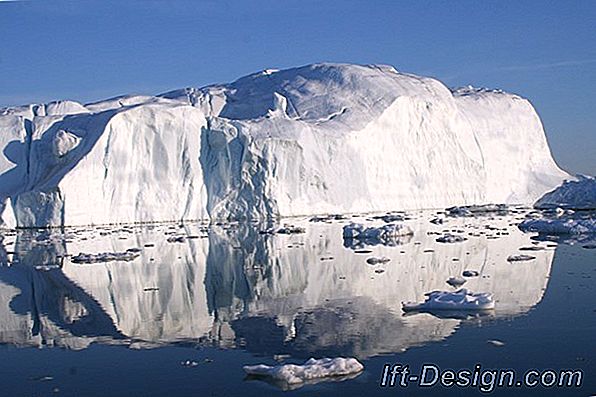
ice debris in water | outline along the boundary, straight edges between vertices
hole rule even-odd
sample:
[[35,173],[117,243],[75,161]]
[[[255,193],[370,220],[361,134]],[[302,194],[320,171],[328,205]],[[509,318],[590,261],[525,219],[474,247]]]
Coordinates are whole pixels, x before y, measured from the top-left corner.
[[505,343],[499,340],[488,340],[487,343],[491,344],[498,347],[501,347],[505,345]]
[[380,219],[384,221],[386,223],[390,223],[394,222],[403,221],[404,220],[404,216],[400,214],[387,214],[385,215],[373,216],[372,219]]
[[460,287],[467,282],[466,281],[466,280],[460,277],[451,277],[445,282],[448,284],[454,287]]
[[479,276],[479,272],[474,270],[464,270],[462,274],[465,277],[475,277]]
[[335,220],[342,220],[346,219],[346,216],[341,214],[331,214],[333,215],[328,215],[320,216],[318,215],[313,217],[308,220],[311,222],[331,222]]
[[374,265],[386,263],[390,261],[390,258],[384,257],[371,257],[366,260],[367,263],[371,265]]
[[306,229],[302,227],[290,225],[284,225],[283,227],[279,228],[271,228],[259,231],[260,234],[272,234],[270,235],[277,234],[302,234],[306,232]]
[[170,236],[172,237],[168,237],[167,242],[172,243],[182,243],[186,240],[185,236]]
[[518,226],[521,231],[528,232],[537,232],[542,234],[557,235],[562,235],[571,234],[575,235],[584,234],[591,234],[596,233],[596,217],[587,217],[583,218],[575,217],[563,218],[549,219],[545,218],[535,219],[527,219]]
[[509,262],[527,261],[535,259],[536,257],[534,256],[523,254],[519,255],[510,255],[507,259],[508,263]]
[[406,302],[402,303],[402,309],[407,312],[412,311],[437,310],[485,310],[494,309],[495,303],[491,293],[474,293],[464,288],[454,292],[442,291],[435,291],[425,294],[427,298],[424,302],[420,303],[410,302]]
[[461,216],[465,217],[477,215],[481,215],[491,213],[503,213],[508,211],[508,206],[505,204],[488,204],[484,205],[457,206],[456,206],[445,209],[450,216]]
[[277,230],[278,235],[279,234],[302,234],[306,232],[305,228],[297,226],[289,225],[285,225],[285,226]]
[[436,239],[436,242],[445,243],[453,243],[462,242],[468,239],[464,237],[459,235],[450,234],[446,234],[442,236],[441,236]]
[[263,364],[243,367],[244,371],[250,375],[268,377],[274,380],[284,382],[290,384],[298,384],[313,379],[329,377],[342,376],[358,373],[362,371],[364,367],[357,359],[337,357],[338,358],[328,358],[316,359],[312,358],[308,360],[302,365],[290,364],[275,366],[269,366]]
[[406,236],[413,235],[412,229],[406,225],[394,223],[388,224],[378,227],[372,227],[364,228],[363,224],[353,223],[343,226],[343,236],[344,240],[358,240],[365,241],[371,245],[378,244],[386,244],[401,237]]
[[96,263],[114,261],[131,261],[135,259],[140,256],[139,252],[135,250],[129,250],[124,252],[113,252],[93,254],[80,253],[71,259],[73,263]]
[[544,209],[557,208],[581,210],[596,210],[596,178],[591,176],[577,175],[575,180],[567,180],[561,185],[555,189],[543,195],[534,205],[535,208]]

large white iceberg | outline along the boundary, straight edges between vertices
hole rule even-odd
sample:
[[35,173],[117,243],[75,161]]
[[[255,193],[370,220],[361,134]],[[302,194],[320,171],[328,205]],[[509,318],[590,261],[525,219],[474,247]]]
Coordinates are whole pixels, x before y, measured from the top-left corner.
[[391,66],[334,64],[317,64],[280,71],[267,71],[246,76],[230,84],[178,90],[158,96],[128,96],[85,105],[70,101],[0,109],[0,214],[6,223],[12,218],[20,227],[74,225],[191,219],[253,218],[425,208],[492,203],[530,203],[559,184],[567,175],[558,168],[551,157],[541,122],[529,101],[511,93],[467,88],[452,91],[435,79],[398,72]]

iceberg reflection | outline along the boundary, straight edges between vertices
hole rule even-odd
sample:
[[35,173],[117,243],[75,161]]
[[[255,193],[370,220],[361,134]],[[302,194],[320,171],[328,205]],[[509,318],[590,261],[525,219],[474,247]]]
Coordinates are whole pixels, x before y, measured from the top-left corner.
[[[491,292],[496,300],[496,309],[487,316],[494,318],[517,316],[526,312],[541,300],[548,281],[554,250],[517,230],[512,214],[487,217],[448,218],[444,224],[429,223],[435,214],[422,212],[410,215],[406,223],[415,234],[396,246],[374,245],[360,251],[344,245],[341,228],[351,220],[381,225],[380,220],[368,221],[363,217],[324,222],[294,221],[307,229],[305,234],[259,234],[260,225],[176,225],[168,224],[30,232],[6,233],[0,247],[0,295],[4,303],[0,308],[0,342],[22,346],[53,345],[80,350],[92,343],[120,344],[140,348],[182,343],[244,348],[257,355],[324,356],[353,356],[361,358],[384,353],[399,352],[414,346],[444,339],[456,330],[461,321],[483,321],[483,317],[466,315],[441,316],[424,313],[405,316],[400,309],[402,301],[422,301],[425,293],[434,290],[453,290],[445,281],[467,270],[476,270],[479,276],[466,278],[465,288],[479,292]],[[123,252],[132,248],[141,248],[140,257],[130,262],[117,261],[91,264],[75,264],[69,257],[78,253]],[[507,257],[532,244],[546,248],[532,253],[536,260],[509,264]],[[468,239],[455,243],[437,243],[437,234],[460,233]],[[389,262],[370,265],[366,260],[373,256],[390,258]]]

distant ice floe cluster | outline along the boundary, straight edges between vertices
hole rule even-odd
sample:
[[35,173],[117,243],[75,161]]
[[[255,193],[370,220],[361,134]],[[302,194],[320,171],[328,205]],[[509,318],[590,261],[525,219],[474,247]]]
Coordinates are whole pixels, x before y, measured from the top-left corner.
[[589,176],[579,175],[574,179],[565,181],[562,185],[547,193],[536,202],[534,207],[542,211],[532,214],[529,218],[520,223],[519,227],[522,231],[538,233],[542,236],[560,236],[568,241],[576,241],[587,242],[596,239],[596,178]]

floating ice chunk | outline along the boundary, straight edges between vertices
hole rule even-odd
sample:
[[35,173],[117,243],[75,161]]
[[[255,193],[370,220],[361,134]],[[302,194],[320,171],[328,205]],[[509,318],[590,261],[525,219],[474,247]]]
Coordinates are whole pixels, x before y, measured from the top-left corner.
[[106,253],[90,254],[80,253],[71,259],[73,263],[88,263],[86,264],[114,261],[131,261],[135,259],[141,255],[138,251],[127,251],[125,252],[116,252]]
[[455,292],[441,291],[434,291],[426,294],[427,298],[423,303],[407,302],[402,303],[402,309],[407,312],[409,311],[442,310],[453,310],[457,311],[466,310],[485,310],[494,309],[495,304],[491,293],[474,293],[463,288]]
[[306,232],[305,228],[297,226],[289,225],[285,225],[285,226],[277,230],[278,235],[279,234],[302,234]]
[[404,216],[400,214],[385,214],[387,215],[378,216],[374,216],[371,218],[376,219],[380,219],[387,223],[402,221],[404,220]]
[[442,236],[441,236],[436,239],[436,242],[445,243],[453,243],[462,242],[468,239],[464,237],[459,235],[450,234],[446,234]]
[[474,270],[464,270],[462,274],[465,277],[475,277],[479,276],[479,272]]
[[510,255],[507,259],[508,262],[527,261],[535,259],[537,257],[529,255],[522,254],[520,255]]
[[396,223],[388,224],[378,227],[373,227],[365,228],[362,224],[352,223],[343,227],[343,235],[344,239],[349,239],[370,240],[377,241],[381,243],[401,237],[406,236],[413,235],[412,229],[405,225]]
[[501,347],[505,345],[505,343],[499,340],[488,340],[487,343],[491,344],[498,347]]
[[463,217],[499,212],[507,212],[509,207],[505,204],[487,204],[485,205],[456,206],[445,209],[449,215],[454,216],[465,216]]
[[355,223],[351,223],[349,224],[344,226],[343,229],[343,238],[346,239],[355,239],[363,233],[364,227],[362,224]]
[[284,225],[283,227],[279,228],[270,228],[263,230],[259,231],[260,234],[268,234],[272,235],[277,234],[287,234],[285,235],[294,234],[302,234],[306,232],[306,229],[302,227],[290,225]]
[[308,221],[313,222],[330,222],[336,220],[342,220],[346,219],[346,216],[341,214],[331,214],[333,215],[315,216],[313,217]]
[[374,265],[386,263],[390,261],[390,258],[384,257],[372,257],[367,259],[366,262],[371,265]]
[[290,384],[299,384],[313,379],[342,376],[359,373],[365,368],[356,358],[345,358],[339,357],[337,358],[327,358],[317,359],[311,358],[301,365],[292,364],[288,364],[276,366],[270,366],[262,364],[251,366],[244,366],[243,369],[247,374],[257,376],[267,377]]
[[466,281],[466,280],[460,277],[451,277],[445,282],[450,285],[454,287],[460,287],[467,282]]
[[534,205],[537,209],[549,209],[559,207],[565,209],[592,210],[596,210],[596,178],[589,176],[577,175],[575,180],[568,180],[558,187],[542,196]]
[[596,218],[591,217],[589,218],[576,218],[554,219],[548,219],[544,218],[540,219],[528,219],[524,221],[518,226],[520,230],[527,232],[537,232],[543,234],[555,235],[566,234],[589,234],[596,233]]

